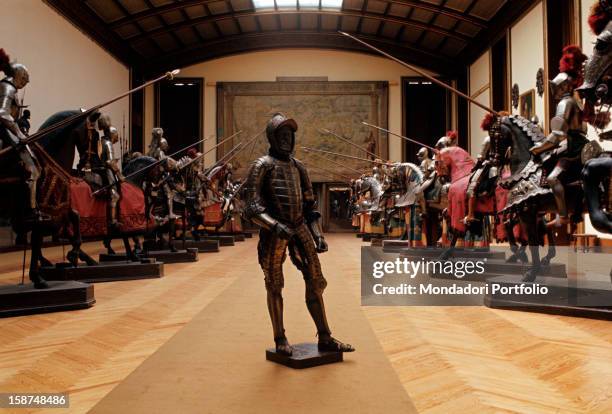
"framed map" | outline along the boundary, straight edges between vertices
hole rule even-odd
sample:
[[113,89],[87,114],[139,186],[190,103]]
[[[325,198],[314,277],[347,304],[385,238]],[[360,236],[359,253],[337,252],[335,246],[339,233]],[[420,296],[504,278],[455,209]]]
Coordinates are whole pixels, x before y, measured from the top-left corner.
[[[388,139],[387,134],[363,125],[362,121],[388,128],[388,82],[378,81],[304,81],[258,82],[227,82],[217,83],[217,136],[219,141],[242,129],[241,135],[219,147],[216,152],[218,160],[241,141],[245,141],[264,129],[269,119],[277,111],[295,119],[298,125],[295,157],[303,161],[306,165],[314,182],[346,181],[347,177],[357,178],[360,172],[371,169],[371,163],[339,157],[320,155],[302,150],[302,146],[366,158],[366,153],[333,136],[321,134],[320,129],[327,129],[349,139],[356,144],[378,154],[384,159],[388,159]],[[251,161],[267,153],[268,143],[263,134],[253,145],[243,150],[231,162],[237,169],[235,176],[243,178]]]

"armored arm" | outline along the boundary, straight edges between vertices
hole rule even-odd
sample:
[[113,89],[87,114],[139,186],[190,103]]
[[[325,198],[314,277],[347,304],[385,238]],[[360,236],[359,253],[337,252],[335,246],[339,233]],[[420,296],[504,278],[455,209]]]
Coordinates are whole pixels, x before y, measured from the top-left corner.
[[565,97],[558,103],[555,116],[552,118],[550,124],[551,132],[545,140],[532,147],[530,150],[534,155],[539,155],[555,148],[559,146],[561,142],[567,138],[567,134],[570,127],[570,122],[576,113],[576,109],[577,104],[573,97]]
[[299,160],[294,160],[300,174],[301,186],[302,190],[304,219],[312,235],[315,242],[316,248],[318,253],[326,252],[328,247],[323,235],[321,224],[321,215],[317,208],[317,203],[314,194],[312,184],[305,166]]

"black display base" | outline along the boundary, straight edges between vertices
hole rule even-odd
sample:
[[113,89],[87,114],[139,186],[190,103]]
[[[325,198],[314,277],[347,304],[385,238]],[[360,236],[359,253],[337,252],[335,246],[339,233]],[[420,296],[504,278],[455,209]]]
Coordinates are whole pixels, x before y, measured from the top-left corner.
[[246,237],[244,238],[253,238],[253,233],[251,232],[245,232],[242,234]]
[[91,266],[83,266],[73,267],[67,263],[59,263],[52,267],[41,267],[41,276],[47,280],[74,280],[88,282],[103,282],[129,280],[139,279],[158,278],[163,277],[163,263],[154,261],[153,259],[142,259],[142,262],[106,262]]
[[361,235],[362,241],[366,242],[370,242],[372,239],[372,238],[371,234],[365,233],[363,233],[362,237]]
[[320,352],[316,343],[301,343],[296,345],[292,345],[293,353],[290,357],[276,352],[275,348],[266,349],[266,360],[274,362],[295,369],[302,369],[344,361],[342,352]]
[[[190,248],[186,250],[180,250],[176,252],[173,252],[169,250],[159,250],[149,251],[143,254],[141,257],[154,259],[158,262],[169,264],[170,263],[186,263],[198,261],[198,248]],[[127,259],[125,254],[103,254],[105,253],[99,255],[99,262],[125,262]]]
[[234,236],[216,235],[206,235],[201,238],[201,240],[214,240],[218,241],[220,246],[234,246],[235,244],[234,240]]
[[179,249],[189,249],[193,248],[197,249],[199,253],[203,253],[220,252],[220,242],[217,240],[205,238],[199,239],[201,240],[186,239],[184,244],[182,240],[178,239],[174,241],[174,245]]
[[[451,254],[450,258],[459,258],[482,259],[490,260],[494,259],[505,260],[505,253],[502,251],[491,251],[487,249],[481,249],[477,248],[475,249],[455,249],[454,253]],[[437,259],[446,249],[438,248],[425,247],[421,248],[404,248],[400,250],[400,257],[425,258]],[[383,252],[385,248],[383,245]]]
[[357,233],[356,236],[356,238],[363,238],[363,237],[365,233]]
[[12,285],[0,287],[0,317],[7,317],[30,314],[45,313],[87,308],[92,307],[95,303],[94,289],[93,285],[74,281],[48,281],[49,288],[45,289],[35,289],[32,283],[28,283],[23,285]]
[[612,284],[605,282],[583,281],[574,282],[570,280],[550,277],[538,277],[535,282],[521,282],[526,286],[534,286],[539,285],[548,289],[548,295],[505,294],[501,292],[492,293],[492,284],[497,284],[503,287],[508,287],[520,285],[515,276],[507,275],[493,278],[487,280],[489,294],[485,294],[484,303],[487,307],[571,316],[608,320],[612,320]]
[[252,237],[252,233],[246,233],[240,232],[236,233],[224,232],[220,232],[211,234],[209,235],[213,236],[226,236],[233,237],[235,242],[241,242],[246,240],[244,239],[248,237]]

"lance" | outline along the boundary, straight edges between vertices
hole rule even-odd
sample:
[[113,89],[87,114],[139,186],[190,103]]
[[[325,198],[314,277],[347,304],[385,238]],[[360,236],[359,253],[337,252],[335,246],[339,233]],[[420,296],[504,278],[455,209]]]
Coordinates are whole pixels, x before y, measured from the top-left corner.
[[[323,156],[317,153],[318,152],[326,153],[327,154],[344,156],[345,155],[339,154],[327,151],[320,150],[316,150],[311,148],[305,147],[301,147],[304,151],[309,152],[311,152],[323,159],[334,164],[339,166],[353,171],[362,176],[363,172],[345,165],[333,160],[328,157]],[[352,156],[345,156],[346,157],[354,158]],[[372,162],[371,160],[367,160],[367,161]]]
[[[124,177],[122,181],[133,176],[137,175],[142,172],[158,165],[162,163],[167,159],[172,157],[186,150],[203,142],[209,138],[204,138],[179,150],[172,154],[138,170]],[[95,195],[111,187],[116,185],[118,183],[114,183],[103,187],[93,192],[92,195]]]
[[[239,143],[211,167],[208,169],[207,173],[210,173],[216,166],[221,165],[225,165],[235,156],[241,151],[249,145],[259,138],[259,136],[265,132],[265,130],[263,130],[258,133],[245,142],[245,141]],[[229,159],[223,160],[231,154],[235,149],[237,151],[228,158]]]
[[[205,152],[197,156],[188,162],[188,163],[180,168],[184,168],[199,160],[213,149],[233,138],[242,133],[242,130],[241,130],[223,140],[216,145]],[[210,138],[215,135],[211,135],[206,139],[210,139]]]
[[317,166],[313,166],[310,168],[314,168],[328,173],[328,175],[333,176],[339,177],[350,180],[353,179],[353,178],[343,174],[335,172],[331,170],[327,169],[323,167]]
[[323,134],[328,134],[333,136],[353,146],[358,149],[363,151],[370,155],[374,156],[376,158],[380,158],[379,156],[360,146],[348,139],[327,129],[319,129],[319,132]]
[[[20,145],[27,145],[35,142],[50,133],[58,129],[68,125],[75,121],[87,116],[101,108],[109,105],[133,93],[143,89],[153,84],[165,79],[173,79],[180,71],[178,68],[155,79],[149,81],[137,87],[115,97],[101,104],[96,105],[89,109],[69,117],[31,135],[25,140],[20,143]],[[0,156],[11,150],[14,147],[10,146],[1,150],[0,151]]]
[[[308,151],[318,152],[331,155],[343,157],[355,160],[367,162],[375,164],[380,164],[378,165],[387,164],[384,162],[375,161],[365,158],[363,158],[350,155],[347,155],[339,153],[328,151],[306,147],[302,147],[305,151],[310,152]],[[341,166],[345,167],[344,165],[340,164]]]
[[412,139],[396,133],[390,131],[384,128],[362,121],[362,125],[363,124],[367,126],[387,133],[403,139],[417,144],[425,147],[435,152],[437,150],[436,149],[419,141]]
[[459,90],[448,85],[433,76],[432,76],[420,69],[403,61],[376,47],[354,36],[340,30],[339,33],[350,38],[367,47],[375,51],[424,77],[436,84],[460,96],[488,112],[493,114],[499,116],[498,112],[480,103]]

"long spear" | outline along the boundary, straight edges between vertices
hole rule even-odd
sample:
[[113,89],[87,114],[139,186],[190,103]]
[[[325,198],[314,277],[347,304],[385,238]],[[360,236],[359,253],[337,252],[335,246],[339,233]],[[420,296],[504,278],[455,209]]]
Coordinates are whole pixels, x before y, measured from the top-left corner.
[[[300,147],[303,149],[307,152],[317,152],[347,158],[381,165],[381,164],[385,164],[385,162],[374,161],[366,158],[356,157],[357,156],[347,155],[343,154],[329,151],[317,149],[306,147]],[[343,167],[347,167],[345,165],[341,164],[339,164]]]
[[350,38],[367,47],[398,63],[403,66],[404,66],[444,88],[449,90],[481,108],[497,116],[499,116],[498,112],[484,105],[470,97],[464,93],[446,84],[433,76],[430,75],[418,68],[405,62],[374,46],[354,36],[340,30],[339,33]]
[[354,178],[343,174],[324,168],[325,167],[315,166],[317,165],[310,167],[307,168],[313,168],[329,173],[327,174],[335,175],[335,176],[350,180]]
[[[101,108],[109,105],[133,93],[143,89],[150,85],[165,79],[172,79],[180,72],[179,68],[169,72],[168,72],[162,76],[158,77],[113,98],[112,99],[101,104],[96,105],[89,109],[76,114],[31,135],[19,145],[25,145],[33,143],[39,140],[46,135],[50,133],[90,114]],[[0,150],[0,156],[2,156],[13,148],[12,145]]]
[[[362,176],[363,172],[333,160],[328,157],[323,156],[321,155],[316,152],[320,152],[333,155],[337,155],[344,156],[341,154],[339,154],[327,151],[320,150],[316,150],[311,148],[305,147],[301,147],[304,151],[313,153],[317,156],[340,167],[348,169],[353,171]],[[349,157],[354,158],[351,156],[346,156],[344,157]],[[367,160],[371,162],[373,161]]]
[[[160,164],[168,158],[170,158],[184,151],[205,141],[210,138],[204,138],[181,149],[169,155],[165,158],[163,158],[128,175],[123,178],[123,180],[134,176],[142,172]],[[117,184],[118,183],[114,183],[105,186],[93,192],[92,195],[95,195]]]
[[[223,140],[216,145],[212,148],[203,153],[202,153],[191,160],[180,168],[184,168],[199,160],[200,159],[213,149],[242,133],[242,130],[241,130]],[[211,135],[211,136],[206,139],[208,139],[215,135]]]
[[[233,148],[218,161],[212,166],[207,170],[207,174],[218,165],[225,165],[232,159],[241,151],[259,138],[259,136],[265,132],[265,130],[263,130],[253,136],[246,141],[241,142]],[[227,159],[224,159],[235,150],[238,150]]]
[[403,139],[417,144],[425,147],[432,150],[432,151],[436,151],[435,150],[434,148],[419,141],[404,136],[390,131],[384,128],[362,121],[362,125],[363,124],[367,126],[387,133]]
[[324,129],[319,129],[319,133],[331,135],[347,143],[360,150],[365,152],[369,155],[373,156],[380,159],[380,156],[367,150],[367,149],[360,146],[348,139],[330,130],[326,129],[322,128]]

